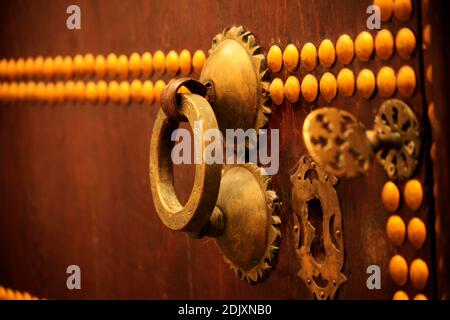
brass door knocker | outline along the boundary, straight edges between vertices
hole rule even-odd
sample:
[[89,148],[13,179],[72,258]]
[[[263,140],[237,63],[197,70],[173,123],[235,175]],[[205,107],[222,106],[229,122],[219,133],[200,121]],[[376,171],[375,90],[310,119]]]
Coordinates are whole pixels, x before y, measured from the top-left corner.
[[[200,82],[187,78],[175,80],[169,83],[161,94],[161,108],[158,113],[153,128],[150,150],[150,178],[152,195],[157,213],[164,225],[173,230],[187,232],[196,238],[207,236],[214,237],[227,262],[240,278],[251,283],[256,283],[264,279],[275,263],[281,235],[279,229],[280,221],[278,196],[271,189],[271,180],[257,164],[249,163],[224,165],[205,161],[208,142],[202,139],[201,162],[195,165],[195,175],[193,189],[186,204],[181,205],[174,191],[172,170],[171,151],[173,144],[170,138],[172,131],[178,127],[180,122],[188,121],[193,130],[198,130],[201,137],[206,130],[215,129],[241,128],[245,130],[249,128],[260,129],[266,124],[270,109],[266,106],[267,98],[263,93],[266,84],[262,79],[264,74],[261,70],[264,56],[257,54],[254,36],[240,27],[231,27],[213,39],[213,45],[200,77]],[[178,94],[179,89],[183,86],[190,90],[191,94]],[[203,122],[199,129],[194,128],[194,121]]]
[[344,263],[344,247],[342,227],[342,218],[339,201],[334,185],[338,182],[337,178],[328,174],[308,157],[303,156],[298,163],[295,173],[291,176],[292,188],[292,206],[294,213],[294,226],[295,250],[300,261],[300,267],[298,275],[317,299],[323,300],[328,298],[333,299],[338,289],[347,279],[341,271]]

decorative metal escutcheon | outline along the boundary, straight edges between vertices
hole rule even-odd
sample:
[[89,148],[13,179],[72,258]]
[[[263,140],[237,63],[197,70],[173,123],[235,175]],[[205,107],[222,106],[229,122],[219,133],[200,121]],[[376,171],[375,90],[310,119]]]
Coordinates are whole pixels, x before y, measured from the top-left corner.
[[[264,80],[264,56],[260,53],[253,34],[240,27],[231,27],[215,37],[199,81],[187,78],[174,80],[168,84],[161,94],[161,108],[158,113],[153,128],[150,149],[150,178],[152,195],[159,218],[171,230],[187,232],[195,238],[206,236],[214,237],[227,262],[240,278],[251,283],[261,282],[273,267],[278,253],[281,234],[279,228],[280,223],[278,198],[271,186],[271,180],[258,165],[249,163],[223,166],[219,164],[205,161],[209,142],[202,139],[202,148],[201,161],[195,165],[194,187],[187,202],[183,207],[176,196],[173,184],[173,164],[171,160],[171,151],[173,144],[170,138],[173,130],[179,127],[180,122],[187,122],[202,138],[208,129],[221,129],[259,129],[266,126],[271,109],[268,105],[270,101],[266,93],[267,84]],[[179,90],[183,85],[192,93],[188,94],[178,94]],[[195,129],[194,121],[202,121],[202,127]]]
[[334,185],[338,182],[337,178],[328,174],[309,157],[303,156],[299,161],[295,173],[291,176],[292,188],[292,206],[294,213],[294,232],[296,252],[300,262],[300,268],[298,275],[317,299],[324,300],[329,298],[333,299],[338,289],[347,279],[341,271],[344,263],[344,247],[342,227],[342,219],[339,201]]
[[389,178],[393,180],[405,180],[412,176],[417,166],[421,143],[421,130],[416,116],[410,107],[402,101],[397,99],[391,99],[384,102],[379,109],[374,121],[374,129],[366,130],[362,124],[349,112],[335,108],[320,108],[312,112],[306,117],[303,127],[303,136],[307,150],[315,161],[323,166],[326,171],[340,178],[351,178],[356,177],[367,172],[372,164],[374,152],[379,163],[384,169]]

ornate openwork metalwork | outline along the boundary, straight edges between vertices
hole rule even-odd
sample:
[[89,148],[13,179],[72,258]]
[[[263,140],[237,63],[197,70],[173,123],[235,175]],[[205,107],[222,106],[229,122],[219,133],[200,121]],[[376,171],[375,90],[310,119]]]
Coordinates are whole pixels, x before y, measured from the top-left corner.
[[338,289],[348,278],[341,272],[344,262],[344,247],[340,205],[338,197],[334,187],[338,180],[333,176],[328,174],[310,158],[303,156],[298,163],[295,173],[291,177],[292,187],[292,206],[294,213],[294,233],[296,245],[296,252],[300,262],[300,269],[297,274],[305,283],[309,290],[319,299],[333,299]]

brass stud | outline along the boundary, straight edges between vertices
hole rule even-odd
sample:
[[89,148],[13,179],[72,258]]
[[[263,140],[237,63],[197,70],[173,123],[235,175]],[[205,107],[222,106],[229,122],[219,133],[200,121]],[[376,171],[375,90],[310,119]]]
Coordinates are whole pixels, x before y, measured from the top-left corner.
[[125,55],[123,54],[118,57],[117,66],[117,71],[119,76],[123,79],[127,79],[128,77],[129,66],[128,61],[128,57]]
[[130,91],[130,95],[133,101],[138,103],[142,101],[142,84],[140,80],[139,79],[135,79],[131,82]]
[[369,61],[372,55],[374,47],[374,41],[372,36],[369,32],[365,31],[362,31],[357,37],[355,41],[355,53],[359,60],[364,61]]
[[394,14],[397,20],[398,20],[402,22],[406,22],[410,19],[412,11],[412,4],[411,0],[395,0],[394,9]]
[[386,60],[390,59],[393,53],[394,49],[394,39],[392,33],[387,29],[383,29],[379,31],[378,31],[376,36],[375,39],[375,50],[377,54],[381,59]]
[[415,210],[419,209],[422,203],[423,197],[423,191],[421,183],[416,179],[412,179],[407,182],[404,189],[404,198],[406,203],[410,209]]
[[[72,57],[68,56],[65,56],[63,60],[63,66],[62,71],[63,75],[67,78],[69,78],[72,76],[73,72],[73,62]],[[35,74],[36,72],[36,63],[35,65]]]
[[318,84],[317,80],[315,76],[311,74],[307,74],[303,79],[301,85],[301,90],[303,98],[308,102],[312,102],[317,98],[318,92]]
[[428,83],[432,84],[433,80],[432,64],[431,66],[431,64],[426,67],[426,79]]
[[90,75],[92,75],[94,71],[95,64],[95,60],[94,56],[90,53],[86,53],[84,57],[84,70],[85,74]]
[[298,79],[294,76],[289,76],[285,83],[284,88],[284,90],[285,96],[288,102],[292,104],[296,103],[299,99],[300,95],[300,84]]
[[96,85],[94,81],[89,81],[86,85],[86,100],[90,102],[95,102],[97,99],[97,89]]
[[113,80],[114,81],[110,81],[108,85],[108,97],[110,101],[115,103],[119,101],[119,85],[117,81]]
[[164,81],[163,80],[159,80],[155,82],[154,89],[154,94],[155,100],[158,104],[160,101],[160,95],[162,91],[166,85]]
[[174,50],[170,50],[172,51],[169,51],[166,57],[166,69],[168,74],[173,77],[178,73],[179,69],[179,60],[178,55]]
[[412,218],[408,224],[407,231],[409,242],[411,243],[413,247],[417,249],[421,249],[426,239],[427,235],[426,227],[424,223],[421,219],[420,219],[416,217]]
[[43,66],[43,73],[45,77],[49,79],[54,75],[54,70],[53,59],[52,57],[49,57],[45,58]]
[[94,66],[95,73],[96,75],[99,79],[103,79],[105,76],[106,75],[107,67],[106,61],[103,55],[97,55],[95,59]]
[[426,46],[430,46],[431,42],[431,28],[430,24],[428,24],[424,27],[423,32],[423,39],[424,43]]
[[182,50],[179,56],[179,64],[181,73],[185,76],[187,76],[191,73],[192,69],[192,60],[190,51],[186,49]]
[[322,65],[323,65],[328,68],[332,66],[334,63],[336,58],[336,54],[334,46],[332,41],[328,39],[324,39],[319,46],[318,53],[319,59]]
[[[63,82],[62,81],[58,81],[55,85],[55,100],[60,103],[62,103],[65,99],[66,94],[65,90],[65,86]],[[27,90],[29,90],[28,88]]]
[[408,266],[405,259],[401,256],[400,255],[396,255],[391,258],[389,265],[389,273],[392,279],[397,285],[402,286],[406,284],[408,275]]
[[348,97],[352,96],[354,94],[355,84],[355,80],[353,72],[349,69],[348,68],[344,68],[338,73],[337,80],[337,86],[339,91],[343,96]]
[[397,33],[395,41],[395,44],[397,51],[401,58],[405,59],[409,59],[415,50],[416,46],[416,39],[414,33],[408,28],[401,28]]
[[400,94],[405,97],[409,97],[412,96],[415,90],[416,86],[416,80],[415,73],[413,68],[409,66],[402,66],[398,72],[397,75],[397,87]]
[[131,54],[129,58],[129,70],[131,74],[133,77],[137,77],[140,75],[141,71],[141,57],[139,53],[135,52]]
[[54,71],[55,75],[59,76],[63,75],[64,68],[63,63],[64,65],[64,61],[62,56],[59,55],[55,57],[53,63],[54,61]]
[[269,87],[269,91],[271,99],[275,105],[280,105],[283,103],[284,97],[284,86],[283,81],[279,78],[275,78],[271,83]]
[[381,96],[386,98],[391,97],[394,93],[396,89],[396,78],[394,70],[391,67],[387,66],[383,66],[379,71],[377,75],[377,84],[378,92],[379,92]]
[[153,71],[153,59],[151,53],[147,52],[145,52],[141,57],[141,69],[144,76],[147,77],[151,76]]
[[313,71],[316,67],[317,63],[317,50],[315,46],[311,42],[307,42],[303,47],[300,54],[301,65],[305,67],[305,69],[309,71]]
[[153,67],[157,75],[160,76],[165,73],[165,57],[164,53],[160,50],[158,50],[154,53],[153,58]]
[[297,47],[293,44],[288,44],[285,49],[283,53],[283,60],[284,64],[288,70],[289,71],[294,71],[297,69],[299,60],[299,53]]
[[407,293],[402,290],[400,290],[396,292],[395,293],[393,297],[393,300],[409,300],[409,295],[408,297]]
[[44,58],[41,56],[39,56],[35,58],[34,63],[34,74],[37,76],[42,76],[43,74]]
[[84,58],[81,54],[77,54],[74,58],[73,63],[73,71],[78,75],[82,75],[84,72],[85,65],[84,64]]
[[403,220],[400,216],[396,215],[392,215],[388,220],[386,226],[386,231],[387,235],[390,240],[394,245],[399,246],[403,243],[405,238],[406,228],[405,224]]
[[142,96],[144,100],[145,103],[149,104],[153,103],[154,98],[153,83],[149,80],[145,80],[142,85]]
[[130,89],[128,81],[122,81],[119,85],[119,101],[123,104],[128,104],[130,100]]
[[281,71],[282,66],[283,62],[283,55],[281,49],[276,45],[272,45],[267,55],[267,64],[271,71],[276,73],[280,71]]
[[108,87],[107,83],[103,80],[99,80],[97,84],[97,96],[98,100],[100,103],[104,103],[107,101],[108,97]]
[[332,73],[328,72],[326,72],[321,76],[319,87],[320,85],[320,93],[324,98],[325,100],[329,101],[333,100],[336,96],[337,92],[337,82],[335,77]]
[[398,188],[393,182],[389,181],[387,182],[386,182],[382,189],[381,196],[382,202],[384,206],[387,211],[394,212],[398,209],[400,200],[400,192]]
[[194,71],[196,74],[200,74],[203,68],[206,58],[205,54],[202,50],[198,50],[194,53],[192,62]]
[[349,35],[345,34],[342,34],[338,39],[336,43],[336,52],[338,60],[343,64],[349,64],[352,62],[354,55],[354,44],[352,39]]
[[423,259],[417,258],[411,263],[410,268],[410,279],[412,286],[419,290],[420,290],[424,289],[426,285],[428,280],[429,272],[427,265]]
[[16,62],[15,66],[16,70],[16,77],[19,78],[23,77],[25,70],[25,60],[23,58],[19,58]]
[[82,81],[80,80],[75,83],[75,96],[78,101],[83,102],[85,99],[85,92],[86,88],[85,87],[85,83]]
[[374,5],[377,5],[380,9],[381,16],[381,20],[384,22],[388,21],[391,17],[394,9],[394,0],[374,0]]
[[356,82],[356,85],[358,93],[363,97],[367,99],[368,99],[372,96],[375,89],[376,82],[374,74],[371,70],[365,68],[359,72]]
[[[67,99],[70,100],[74,100],[76,99],[75,92],[75,85],[74,81],[70,80],[65,83],[65,94]],[[39,101],[39,89],[40,83],[38,83],[36,87],[36,97]]]
[[[25,75],[30,78],[34,76],[34,60],[32,57],[28,57],[25,62]],[[6,61],[7,60],[3,60],[3,61],[5,64],[4,68],[5,68],[6,71]],[[1,65],[1,62],[0,64]],[[1,67],[0,68],[1,70]]]
[[53,83],[51,82],[50,82],[46,84],[45,95],[45,99],[46,99],[48,103],[53,103],[55,100],[55,87]]
[[117,56],[113,53],[111,53],[107,55],[106,62],[107,70],[109,77],[114,78],[117,74],[117,67],[118,61]]
[[418,294],[414,297],[414,300],[428,300],[428,298],[423,294],[420,293]]

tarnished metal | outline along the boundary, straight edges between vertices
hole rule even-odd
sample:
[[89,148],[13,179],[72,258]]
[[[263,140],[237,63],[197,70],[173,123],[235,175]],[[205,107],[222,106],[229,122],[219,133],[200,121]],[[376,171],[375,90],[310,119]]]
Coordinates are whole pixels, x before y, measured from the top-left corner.
[[401,100],[396,99],[392,99],[384,102],[378,111],[375,121],[374,131],[380,143],[374,145],[377,160],[384,168],[390,179],[397,180],[404,180],[410,178],[413,174],[418,163],[421,143],[420,126],[415,114],[409,106]]
[[335,108],[320,108],[310,113],[305,119],[303,127],[303,137],[307,148],[312,157],[325,168],[326,171],[338,177],[347,178],[354,177],[366,172],[369,168],[372,162],[372,152],[370,144],[366,137],[364,126],[351,114],[343,110]]
[[[173,131],[178,128],[179,122],[168,118],[162,108],[158,113],[154,123],[150,148],[150,178],[152,194],[155,207],[161,221],[170,229],[189,232],[199,232],[208,221],[214,208],[219,190],[222,164],[208,164],[205,160],[205,151],[208,143],[202,139],[202,162],[195,165],[195,176],[193,190],[186,204],[182,207],[176,195],[173,184],[173,166],[171,158],[173,143],[170,138]],[[197,127],[202,135],[209,129],[218,129],[218,125],[212,109],[206,99],[196,94],[185,94],[180,97],[180,112],[188,120],[190,125],[194,129],[194,121],[202,120],[202,126]]]
[[271,188],[271,180],[269,176],[263,174],[265,170],[254,164],[248,164],[228,165],[224,167],[217,205],[223,212],[225,219],[225,228],[222,236],[216,238],[217,242],[223,253],[226,261],[236,273],[238,277],[251,283],[259,282],[266,277],[276,261],[281,235],[279,228],[281,221],[279,217],[279,203],[277,195]]
[[[208,164],[205,160],[208,142],[201,139],[202,161],[195,165],[195,177],[192,191],[186,205],[182,206],[177,198],[173,185],[171,151],[173,144],[170,139],[173,130],[177,128],[182,121],[188,121],[193,130],[201,130],[197,134],[203,138],[205,132],[210,129],[259,129],[266,125],[270,111],[268,105],[267,84],[262,80],[264,76],[264,56],[258,53],[259,48],[255,43],[255,37],[241,27],[230,27],[214,38],[209,57],[202,71],[201,82],[186,78],[171,81],[161,93],[161,108],[155,120],[151,141],[150,160],[150,179],[153,198],[156,210],[162,222],[172,230],[188,232],[195,238],[206,236],[214,237],[223,253],[226,261],[241,279],[253,283],[263,280],[275,264],[281,235],[279,228],[280,220],[278,213],[279,205],[277,195],[271,188],[271,179],[255,164],[226,165],[223,169],[221,164]],[[178,90],[183,86],[187,87],[192,94],[178,94]],[[194,121],[202,121],[202,126],[194,127]]]
[[341,272],[344,262],[344,248],[341,211],[338,197],[334,187],[338,179],[326,173],[320,166],[313,162],[311,158],[303,156],[298,163],[295,173],[291,176],[292,188],[292,206],[294,213],[294,233],[297,255],[300,261],[300,268],[298,275],[317,299],[333,299],[338,289],[348,278]]
[[216,115],[221,130],[232,128],[240,128],[244,130],[251,128],[260,129],[266,125],[271,111],[270,100],[268,96],[268,83],[264,80],[267,70],[265,66],[265,58],[256,42],[254,35],[240,26],[234,26],[225,29],[222,33],[215,36],[212,42],[212,46],[200,76],[200,81],[214,91],[214,101],[210,101]]
[[373,153],[376,153],[377,160],[382,165],[391,180],[403,180],[411,177],[417,166],[421,143],[420,126],[414,113],[410,107],[402,101],[397,99],[391,99],[384,102],[377,113],[373,130],[366,130],[362,124],[349,112],[335,108],[320,108],[312,112],[306,117],[303,127],[303,136],[306,147],[314,160],[322,165],[326,171],[340,178],[351,178],[356,177],[367,172],[372,164]]

